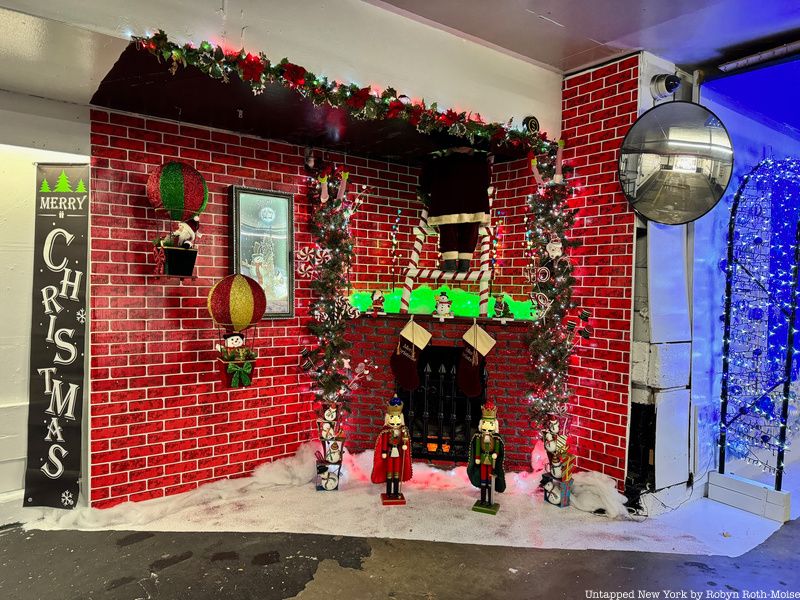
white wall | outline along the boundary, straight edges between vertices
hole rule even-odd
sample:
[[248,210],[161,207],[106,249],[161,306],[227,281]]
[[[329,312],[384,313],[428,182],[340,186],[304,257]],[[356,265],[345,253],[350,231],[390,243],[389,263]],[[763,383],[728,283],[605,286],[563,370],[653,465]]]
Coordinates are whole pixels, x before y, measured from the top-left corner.
[[55,3],[36,0],[9,0],[2,3],[8,8],[81,26],[91,30],[121,37],[164,29],[174,40],[199,42],[205,39],[238,49],[261,50],[276,61],[285,57],[314,71],[337,79],[381,86],[393,85],[398,92],[439,102],[440,106],[476,111],[488,120],[503,121],[512,116],[518,124],[524,115],[536,115],[545,131],[555,138],[560,132],[561,75],[358,0],[174,0],[167,2],[154,0],[87,2],[83,0],[61,0]]
[[[35,162],[87,162],[88,156],[81,154],[73,154],[30,148],[0,145],[0,187],[3,191],[2,206],[0,213],[0,313],[2,320],[0,331],[0,428],[0,524],[19,518],[14,510],[21,506],[27,439],[28,378],[31,322],[33,246],[35,203]],[[0,143],[11,140],[30,144],[75,147],[85,147],[88,143],[88,126],[70,142],[61,135],[76,124],[51,117],[26,123],[29,127],[26,140],[16,123],[8,123],[0,95],[0,118],[6,123],[0,134]],[[46,127],[54,126],[51,143]]]
[[0,144],[87,155],[90,151],[89,118],[89,108],[1,90],[0,91]]

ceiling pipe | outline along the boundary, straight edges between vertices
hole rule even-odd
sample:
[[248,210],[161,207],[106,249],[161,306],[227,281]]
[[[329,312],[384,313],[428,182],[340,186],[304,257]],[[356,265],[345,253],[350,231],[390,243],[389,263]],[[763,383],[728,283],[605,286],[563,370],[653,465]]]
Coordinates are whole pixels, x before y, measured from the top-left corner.
[[787,56],[800,51],[800,40],[789,43],[733,61],[721,64],[718,68],[722,71],[728,73],[751,66]]

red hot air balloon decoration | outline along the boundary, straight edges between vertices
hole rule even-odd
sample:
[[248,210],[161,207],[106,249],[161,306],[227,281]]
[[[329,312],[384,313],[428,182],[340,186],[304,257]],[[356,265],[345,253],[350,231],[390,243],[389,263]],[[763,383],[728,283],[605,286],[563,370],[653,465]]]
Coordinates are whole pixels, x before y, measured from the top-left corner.
[[216,346],[219,352],[220,369],[223,382],[230,387],[245,387],[251,384],[255,374],[255,364],[257,355],[253,347],[253,341],[246,342],[245,331],[255,325],[262,319],[266,309],[266,299],[263,289],[254,279],[240,274],[236,274],[224,278],[213,286],[208,296],[207,304],[209,313],[219,330],[222,343]]
[[174,231],[155,241],[156,273],[183,277],[192,275],[197,253],[195,243],[199,236],[199,216],[206,208],[208,201],[208,187],[200,173],[190,166],[179,162],[168,162],[161,165],[150,174],[147,184],[147,193],[148,199],[153,207],[166,213],[178,224]]

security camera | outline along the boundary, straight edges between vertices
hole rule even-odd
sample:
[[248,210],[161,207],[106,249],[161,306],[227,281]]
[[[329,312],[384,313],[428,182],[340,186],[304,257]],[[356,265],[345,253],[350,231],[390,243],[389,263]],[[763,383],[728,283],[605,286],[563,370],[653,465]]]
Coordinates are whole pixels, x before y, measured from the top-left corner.
[[678,76],[670,74],[660,74],[652,77],[650,84],[650,90],[652,97],[656,100],[664,98],[675,93],[681,84],[681,80]]
[[538,133],[540,126],[538,119],[534,116],[531,115],[524,118],[522,123],[523,127],[527,132],[532,133]]

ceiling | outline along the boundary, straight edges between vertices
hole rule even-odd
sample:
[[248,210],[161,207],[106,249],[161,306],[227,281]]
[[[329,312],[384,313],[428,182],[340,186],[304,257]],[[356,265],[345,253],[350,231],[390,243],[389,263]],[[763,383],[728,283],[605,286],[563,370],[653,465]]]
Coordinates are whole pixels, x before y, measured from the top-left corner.
[[71,26],[66,24],[0,8],[0,55],[3,59],[3,67],[0,71],[0,89],[36,96],[85,105],[127,44],[126,40]]
[[759,40],[773,46],[800,38],[800,2],[792,0],[757,2],[746,0],[494,0],[490,4],[483,0],[363,0],[369,3],[443,28],[556,70],[567,73],[637,50],[643,49],[687,69],[702,66],[712,66],[760,50]]

